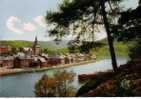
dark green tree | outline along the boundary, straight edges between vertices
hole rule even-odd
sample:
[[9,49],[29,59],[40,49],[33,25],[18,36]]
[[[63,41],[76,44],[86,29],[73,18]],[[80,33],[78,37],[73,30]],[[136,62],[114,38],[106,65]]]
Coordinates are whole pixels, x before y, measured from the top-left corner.
[[113,31],[115,31],[115,35],[118,40],[127,41],[131,41],[136,39],[141,38],[141,27],[140,29],[141,25],[141,5],[140,3],[141,1],[139,1],[139,6],[135,9],[130,9],[121,13],[120,16],[118,23],[118,25],[114,26],[113,27]]
[[[112,62],[113,67],[114,71],[117,71],[117,65],[115,53],[113,43],[112,31],[110,30],[111,26],[111,24],[114,24],[114,20],[119,12],[118,13],[119,9],[118,3],[123,0],[80,0],[64,0],[64,2],[60,5],[59,10],[58,12],[48,12],[47,16],[46,18],[49,23],[53,23],[55,27],[54,29],[50,31],[51,34],[57,36],[55,37],[60,38],[65,35],[69,35],[67,34],[70,33],[70,27],[74,27],[73,28],[71,32],[76,33],[73,35],[77,35],[76,38],[77,39],[79,40],[86,39],[84,36],[85,34],[87,35],[87,39],[94,38],[93,33],[98,30],[97,26],[104,26],[107,33],[108,39],[109,48],[111,56]],[[78,33],[74,32],[79,28],[80,28],[80,31]],[[108,7],[106,6],[104,5],[108,5]],[[108,12],[107,10],[108,8]]]
[[128,9],[128,10],[121,13],[120,16],[119,20],[118,21],[118,25],[113,25],[113,27],[112,27],[114,32],[115,32],[114,36],[120,41],[123,41],[131,43],[132,45],[130,49],[130,51],[129,55],[131,59],[137,58],[140,57],[141,53],[140,54],[141,47],[140,42],[141,44],[141,27],[140,29],[141,25],[141,0],[139,0],[139,4],[138,4],[137,8],[133,9]]

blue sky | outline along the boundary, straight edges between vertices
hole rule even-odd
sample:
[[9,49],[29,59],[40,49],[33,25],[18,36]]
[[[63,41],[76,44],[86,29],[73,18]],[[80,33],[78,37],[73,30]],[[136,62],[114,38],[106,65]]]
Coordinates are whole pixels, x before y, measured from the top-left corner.
[[[51,11],[57,10],[57,7],[58,3],[62,0],[0,0],[0,35],[0,39],[6,40],[4,39],[11,40],[34,40],[35,36],[37,35],[39,40],[49,40],[51,39],[47,36],[45,36],[47,28],[45,21],[43,16],[45,16],[47,10],[53,10]],[[138,6],[137,5],[137,1],[139,0],[126,0],[125,4],[124,2],[123,5],[123,6],[127,8],[132,7]],[[126,3],[126,7],[125,5]]]

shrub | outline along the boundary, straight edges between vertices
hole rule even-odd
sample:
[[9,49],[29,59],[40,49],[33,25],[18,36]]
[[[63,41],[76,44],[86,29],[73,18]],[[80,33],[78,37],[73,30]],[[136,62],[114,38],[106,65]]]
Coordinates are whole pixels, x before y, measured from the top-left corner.
[[37,97],[68,97],[75,96],[75,89],[72,85],[73,79],[75,74],[72,72],[62,71],[58,71],[51,77],[50,77],[47,75],[43,75],[41,79],[35,84],[35,93]]

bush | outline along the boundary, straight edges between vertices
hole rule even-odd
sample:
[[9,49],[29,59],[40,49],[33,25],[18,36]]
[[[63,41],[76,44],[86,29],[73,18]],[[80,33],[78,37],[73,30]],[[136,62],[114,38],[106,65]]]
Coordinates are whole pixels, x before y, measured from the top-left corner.
[[35,84],[35,93],[37,97],[68,97],[75,96],[75,89],[72,85],[73,80],[74,76],[74,73],[72,72],[62,71],[58,71],[52,76],[54,77],[50,77],[47,75],[43,75],[41,79]]

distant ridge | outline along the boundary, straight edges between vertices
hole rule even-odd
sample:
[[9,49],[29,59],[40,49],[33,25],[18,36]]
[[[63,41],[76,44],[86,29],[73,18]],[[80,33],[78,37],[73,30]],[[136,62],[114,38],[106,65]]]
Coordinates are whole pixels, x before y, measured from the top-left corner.
[[39,44],[44,48],[48,47],[49,48],[64,48],[68,47],[67,43],[69,42],[67,41],[60,41],[59,44],[55,44],[57,43],[54,41],[39,41]]
[[[9,45],[13,47],[31,47],[33,43],[32,41],[20,40],[0,40],[0,46],[5,45]],[[39,45],[40,44],[42,48],[65,48],[69,45],[67,45],[68,41],[60,41],[59,45],[58,43],[57,45],[55,41],[39,41]]]
[[[0,46],[3,45],[9,45],[13,47],[31,47],[33,43],[33,41],[21,40],[0,40]],[[64,40],[63,40],[58,43],[60,44],[56,44],[56,42],[54,41],[39,41],[39,45],[40,44],[42,48],[67,48],[68,46],[68,42],[70,41]],[[98,41],[95,42],[105,42],[106,40],[106,38],[104,38]]]

